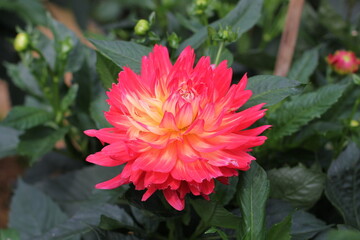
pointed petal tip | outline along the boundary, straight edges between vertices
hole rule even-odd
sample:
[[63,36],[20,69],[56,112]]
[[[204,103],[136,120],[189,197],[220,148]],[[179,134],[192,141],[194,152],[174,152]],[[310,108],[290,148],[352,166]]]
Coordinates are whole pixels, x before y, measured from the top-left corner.
[[95,137],[97,130],[93,129],[91,129],[83,131],[84,134],[91,137]]

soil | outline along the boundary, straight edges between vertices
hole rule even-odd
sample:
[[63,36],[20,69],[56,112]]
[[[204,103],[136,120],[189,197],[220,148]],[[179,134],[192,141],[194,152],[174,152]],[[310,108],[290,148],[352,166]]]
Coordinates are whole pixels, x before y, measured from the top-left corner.
[[12,195],[12,190],[14,186],[19,175],[23,174],[24,168],[19,162],[16,157],[9,157],[0,159],[0,229],[7,227],[11,197]]

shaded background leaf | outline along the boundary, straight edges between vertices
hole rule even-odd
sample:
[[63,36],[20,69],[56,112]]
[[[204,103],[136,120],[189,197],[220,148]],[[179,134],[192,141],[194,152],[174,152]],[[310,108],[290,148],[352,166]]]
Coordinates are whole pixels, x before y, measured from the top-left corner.
[[0,126],[0,133],[1,131],[0,138],[0,158],[7,156],[13,155],[17,154],[16,153],[17,146],[19,142],[19,136],[20,136],[22,132],[18,130],[8,127]]
[[36,127],[30,129],[20,136],[20,142],[18,145],[17,150],[19,154],[29,157],[31,164],[37,160],[52,149],[57,141],[58,141],[64,137],[68,130],[68,128],[61,128],[56,130],[52,128],[46,127]]
[[68,218],[61,210],[59,206],[49,197],[34,187],[27,184],[20,180],[14,196],[12,199],[10,215],[9,226],[19,231],[22,239],[33,239],[37,236],[40,236],[47,231],[58,224],[63,223]]
[[53,118],[53,114],[47,111],[38,108],[25,106],[17,106],[12,108],[8,115],[0,124],[4,126],[12,127],[20,130],[24,130],[41,125],[49,121]]
[[288,74],[288,78],[298,81],[304,84],[308,83],[310,77],[314,72],[317,67],[319,60],[319,50],[318,48],[314,48],[303,53],[303,54],[300,58],[295,61],[290,70]]
[[268,171],[268,177],[270,181],[270,197],[277,199],[282,199],[290,202],[294,207],[307,209],[313,206],[319,199],[322,194],[324,188],[325,180],[325,175],[320,172],[310,169],[309,169],[302,165],[298,165],[298,166],[290,168],[291,167],[285,167]]
[[351,142],[347,147],[344,152],[341,153],[337,159],[332,162],[328,171],[327,176],[325,193],[331,202],[338,210],[344,218],[345,223],[358,229],[360,229],[360,150],[355,143]]
[[[260,17],[263,0],[242,0],[238,2],[235,8],[231,11],[223,18],[210,24],[210,26],[216,29],[222,26],[230,26],[234,32],[237,32],[239,36],[248,30],[256,24]],[[183,42],[181,44],[176,53],[178,53],[187,46],[189,45],[196,49],[205,41],[208,36],[207,27],[203,27],[190,37]]]

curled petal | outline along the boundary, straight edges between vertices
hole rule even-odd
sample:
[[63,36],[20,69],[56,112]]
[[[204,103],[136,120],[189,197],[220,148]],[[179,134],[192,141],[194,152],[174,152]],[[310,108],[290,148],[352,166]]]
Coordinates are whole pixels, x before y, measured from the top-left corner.
[[184,199],[181,199],[178,192],[168,189],[164,189],[163,192],[165,198],[172,207],[179,211],[183,210],[185,206],[185,202]]

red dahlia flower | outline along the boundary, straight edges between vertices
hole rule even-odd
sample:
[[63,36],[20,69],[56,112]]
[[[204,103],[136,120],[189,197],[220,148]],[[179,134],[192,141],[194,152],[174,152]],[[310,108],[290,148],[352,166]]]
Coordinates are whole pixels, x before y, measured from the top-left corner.
[[342,74],[347,74],[356,72],[359,69],[360,61],[352,51],[351,51],[340,50],[336,51],[334,55],[330,54],[328,55],[326,59],[328,63],[337,73]]
[[119,73],[118,83],[113,85],[107,94],[110,108],[105,114],[106,119],[114,127],[97,130],[88,130],[84,132],[89,136],[96,137],[101,141],[108,144],[100,152],[87,156],[87,161],[103,166],[113,166],[125,164],[121,173],[112,179],[95,186],[101,189],[112,189],[124,184],[133,183],[136,190],[147,190],[142,197],[143,201],[147,200],[156,190],[161,190],[171,206],[180,211],[184,208],[184,199],[187,193],[201,195],[205,198],[214,191],[214,179],[226,183],[229,177],[238,175],[237,170],[249,170],[250,162],[256,159],[248,153],[252,147],[261,145],[266,140],[266,136],[257,136],[270,126],[263,126],[252,129],[247,129],[256,121],[264,116],[266,110],[261,110],[263,103],[240,112],[236,112],[252,95],[251,90],[245,90],[247,79],[246,74],[238,84],[230,86],[232,78],[232,69],[227,67],[227,62],[223,61],[216,67],[212,67],[209,57],[202,57],[193,68],[195,57],[193,48],[188,47],[182,52],[174,65],[170,61],[167,48],[156,44],[151,54],[142,58],[141,75],[134,73],[131,69],[126,67]]

